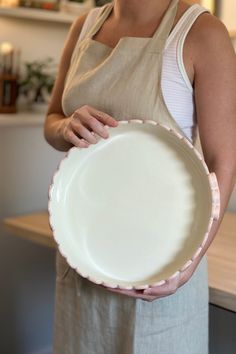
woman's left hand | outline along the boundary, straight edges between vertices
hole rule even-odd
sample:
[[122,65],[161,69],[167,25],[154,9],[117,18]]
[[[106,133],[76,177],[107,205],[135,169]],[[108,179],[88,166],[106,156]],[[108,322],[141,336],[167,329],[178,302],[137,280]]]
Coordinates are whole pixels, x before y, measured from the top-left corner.
[[108,288],[108,290],[117,293],[122,294],[136,298],[142,299],[148,301],[152,301],[159,298],[174,294],[177,290],[179,288],[187,282],[191,278],[197,267],[199,263],[209,247],[213,240],[215,236],[223,216],[223,212],[222,212],[218,221],[214,220],[207,240],[204,246],[201,250],[197,257],[193,259],[192,263],[185,269],[177,273],[171,278],[161,284],[157,286],[148,288],[143,290],[126,290],[115,288]]
[[159,298],[174,294],[177,290],[177,289],[183,285],[190,279],[197,267],[204,254],[205,253],[200,253],[198,257],[195,258],[188,268],[182,271],[177,273],[174,277],[169,279],[161,284],[157,286],[142,290],[126,290],[114,288],[108,288],[109,291],[129,296],[141,299],[148,301],[152,301]]
[[[236,141],[235,137],[236,127],[236,122],[235,118],[236,112],[236,58],[234,49],[226,27],[214,16],[210,18],[207,16],[201,23],[191,35],[196,44],[196,48],[192,56],[194,67],[194,95],[199,131],[199,135],[204,159],[210,172],[215,172],[219,185],[221,210],[218,222],[213,223],[212,229],[206,243],[198,257],[193,261],[189,267],[174,278],[169,280],[161,285],[143,290],[127,290],[113,289],[109,288],[110,291],[135,297],[150,301],[176,293],[177,289],[187,282],[191,277],[196,269],[201,259],[206,252],[212,241],[220,224],[235,185],[236,177]],[[207,30],[208,35],[205,34]]]

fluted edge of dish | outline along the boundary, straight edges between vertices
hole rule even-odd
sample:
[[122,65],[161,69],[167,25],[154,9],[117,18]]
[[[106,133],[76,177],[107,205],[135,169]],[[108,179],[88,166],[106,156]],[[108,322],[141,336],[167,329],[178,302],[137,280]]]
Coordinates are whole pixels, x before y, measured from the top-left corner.
[[[216,174],[213,172],[210,173],[207,165],[203,157],[200,153],[186,137],[182,135],[176,130],[164,124],[159,123],[153,120],[129,119],[131,120],[121,120],[117,122],[120,124],[148,124],[160,126],[168,131],[184,142],[194,153],[201,162],[206,174],[207,175],[212,198],[212,205],[211,214],[207,229],[202,242],[193,255],[183,266],[166,279],[163,279],[157,282],[150,284],[145,284],[134,286],[121,286],[117,283],[116,285],[96,279],[80,271],[80,269],[71,263],[68,256],[64,252],[62,249],[55,230],[53,226],[51,208],[51,196],[52,190],[56,176],[58,173],[62,164],[68,157],[71,152],[75,149],[82,149],[79,147],[73,147],[68,150],[65,155],[59,163],[55,172],[53,175],[48,191],[48,202],[49,224],[53,234],[54,239],[62,256],[66,259],[67,263],[80,275],[85,278],[98,285],[115,289],[115,288],[123,290],[142,290],[154,287],[160,287],[165,284],[178,277],[189,268],[194,261],[201,255],[202,251],[208,240],[212,225],[214,220],[217,221],[220,215],[220,192]],[[108,125],[105,125],[106,130],[110,128]],[[95,133],[98,139],[102,138]]]

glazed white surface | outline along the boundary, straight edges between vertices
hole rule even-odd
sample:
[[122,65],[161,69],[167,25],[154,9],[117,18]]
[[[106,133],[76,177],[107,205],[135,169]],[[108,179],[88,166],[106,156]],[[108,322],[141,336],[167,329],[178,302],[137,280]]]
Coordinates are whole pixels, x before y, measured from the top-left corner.
[[141,286],[145,284],[152,284],[169,277],[183,266],[193,255],[202,242],[206,233],[211,215],[212,199],[207,173],[201,162],[184,141],[160,126],[148,124],[119,124],[118,128],[109,128],[110,137],[106,140],[100,139],[98,143],[86,149],[73,148],[62,162],[58,172],[55,176],[51,194],[50,210],[51,220],[62,253],[67,256],[68,262],[84,276],[88,276],[98,282],[104,282],[114,286]]

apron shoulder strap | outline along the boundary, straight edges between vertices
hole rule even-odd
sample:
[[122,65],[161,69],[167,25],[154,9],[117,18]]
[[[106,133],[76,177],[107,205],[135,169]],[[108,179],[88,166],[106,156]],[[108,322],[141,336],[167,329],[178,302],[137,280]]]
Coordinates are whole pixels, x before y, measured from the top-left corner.
[[153,36],[150,44],[151,50],[151,51],[156,52],[162,52],[165,46],[166,41],[170,33],[174,23],[175,18],[177,11],[179,0],[172,0],[161,21],[161,22]]
[[103,23],[109,15],[113,7],[113,4],[111,3],[109,3],[105,5],[100,9],[100,12],[97,17],[93,25],[87,33],[86,36],[86,38],[92,38],[95,33],[99,30]]

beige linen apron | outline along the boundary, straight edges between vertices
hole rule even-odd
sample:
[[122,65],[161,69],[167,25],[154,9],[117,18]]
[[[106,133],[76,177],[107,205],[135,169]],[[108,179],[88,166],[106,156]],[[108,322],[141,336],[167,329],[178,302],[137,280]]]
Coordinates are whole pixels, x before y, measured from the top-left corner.
[[[174,294],[151,302],[113,293],[106,289],[98,286],[83,278],[72,269],[57,250],[56,266],[57,270],[53,354],[208,354],[208,286],[206,257],[203,258],[191,279]],[[178,0],[172,0],[158,28],[152,38],[122,37],[114,49],[93,39],[93,35],[97,32],[111,12],[113,7],[113,3],[104,6],[92,28],[82,41],[78,41],[72,56],[70,68],[67,75],[62,100],[62,104],[65,115],[69,116],[79,107],[86,104],[90,105],[113,116],[116,120],[131,119],[152,119],[174,128],[184,134],[166,107],[161,90],[162,57],[166,40],[172,28],[177,10]]]

